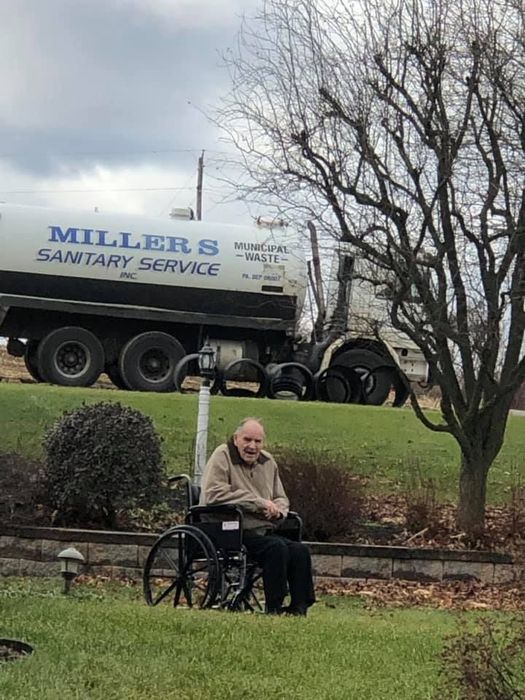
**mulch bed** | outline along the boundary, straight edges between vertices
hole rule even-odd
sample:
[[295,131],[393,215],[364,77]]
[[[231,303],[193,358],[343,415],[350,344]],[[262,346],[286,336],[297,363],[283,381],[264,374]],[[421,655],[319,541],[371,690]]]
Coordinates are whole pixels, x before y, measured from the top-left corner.
[[32,650],[30,646],[17,640],[0,639],[0,663],[4,662],[17,660],[25,657],[31,654]]
[[456,550],[475,549],[487,551],[512,552],[525,551],[525,493],[515,494],[513,502],[499,506],[487,505],[486,510],[485,531],[482,537],[473,541],[456,527],[456,506],[451,503],[437,503],[432,505],[421,518],[421,522],[416,521],[409,525],[411,510],[415,506],[403,495],[396,494],[366,497],[364,510],[367,524],[357,527],[352,535],[352,542],[358,544],[379,544],[389,546],[421,547]]

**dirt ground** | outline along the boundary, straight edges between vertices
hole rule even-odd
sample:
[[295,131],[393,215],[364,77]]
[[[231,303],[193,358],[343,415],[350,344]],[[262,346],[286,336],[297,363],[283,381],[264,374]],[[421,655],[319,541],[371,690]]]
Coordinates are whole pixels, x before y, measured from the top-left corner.
[[33,381],[26,369],[23,358],[15,358],[8,355],[5,346],[0,346],[0,378],[4,381],[25,381],[29,382]]

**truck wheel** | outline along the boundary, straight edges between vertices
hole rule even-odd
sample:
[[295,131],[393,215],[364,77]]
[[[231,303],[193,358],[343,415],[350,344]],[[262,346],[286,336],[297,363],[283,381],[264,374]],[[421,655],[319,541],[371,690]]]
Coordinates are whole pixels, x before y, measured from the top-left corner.
[[390,368],[386,359],[371,351],[365,349],[357,348],[342,353],[335,358],[331,365],[335,367],[339,365],[349,367],[360,376],[363,390],[362,403],[369,405],[382,405],[388,396],[393,383],[394,375],[394,367]]
[[185,354],[183,347],[175,338],[168,334],[163,332],[152,331],[143,333],[134,337],[125,345],[120,354],[118,365],[119,372],[126,387],[131,390],[161,392],[174,391],[173,375],[176,364]]
[[91,331],[78,327],[64,327],[53,331],[43,338],[39,344],[37,352],[37,368],[44,381],[63,386],[90,386],[97,380],[104,368],[104,351],[101,343]]
[[31,340],[27,342],[24,355],[24,362],[28,372],[34,380],[40,383],[43,381],[42,377],[38,369],[37,353],[38,349],[39,341],[35,340]]

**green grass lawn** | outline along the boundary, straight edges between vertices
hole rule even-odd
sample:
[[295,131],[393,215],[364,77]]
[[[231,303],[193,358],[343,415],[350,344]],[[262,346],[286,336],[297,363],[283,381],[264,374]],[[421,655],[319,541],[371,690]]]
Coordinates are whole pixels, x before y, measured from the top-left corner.
[[[223,441],[243,417],[251,414],[263,419],[267,428],[269,449],[279,452],[285,449],[312,450],[322,457],[323,452],[335,455],[341,462],[370,477],[375,491],[392,491],[411,482],[416,464],[424,477],[434,479],[442,499],[456,499],[459,453],[456,443],[450,436],[429,431],[419,422],[409,408],[399,409],[376,407],[247,399],[216,396],[212,398],[209,443],[210,448]],[[198,398],[194,395],[166,394],[150,394],[92,389],[72,389],[42,385],[0,384],[0,416],[2,424],[2,451],[20,451],[29,456],[41,456],[41,439],[43,432],[64,410],[78,406],[83,402],[117,400],[135,407],[151,416],[164,441],[164,450],[170,473],[191,470]],[[518,475],[525,476],[525,417],[510,416],[505,445],[490,473],[488,495],[489,501],[498,502],[505,498]],[[440,419],[437,412],[428,412],[436,420]]]
[[63,698],[102,700],[152,698],[176,698],[182,700],[274,699],[299,700],[378,700],[394,698],[405,700],[433,698],[438,681],[440,652],[444,637],[457,628],[454,614],[428,609],[366,611],[356,599],[327,598],[315,605],[308,618],[275,618],[255,614],[149,608],[141,601],[138,589],[78,587],[67,597],[59,593],[60,582],[47,580],[0,581],[0,637],[23,639],[33,645],[36,652],[30,657],[0,666],[0,697],[6,700],[56,700]]

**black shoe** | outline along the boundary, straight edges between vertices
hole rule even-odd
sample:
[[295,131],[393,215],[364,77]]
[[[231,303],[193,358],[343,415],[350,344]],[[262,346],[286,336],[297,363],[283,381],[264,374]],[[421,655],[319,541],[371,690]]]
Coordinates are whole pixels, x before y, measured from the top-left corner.
[[280,615],[284,614],[285,610],[286,609],[280,606],[276,607],[271,606],[273,607],[267,607],[266,610],[266,614],[271,615]]
[[307,606],[297,606],[291,605],[282,609],[282,612],[287,615],[296,616],[302,616],[307,617]]

